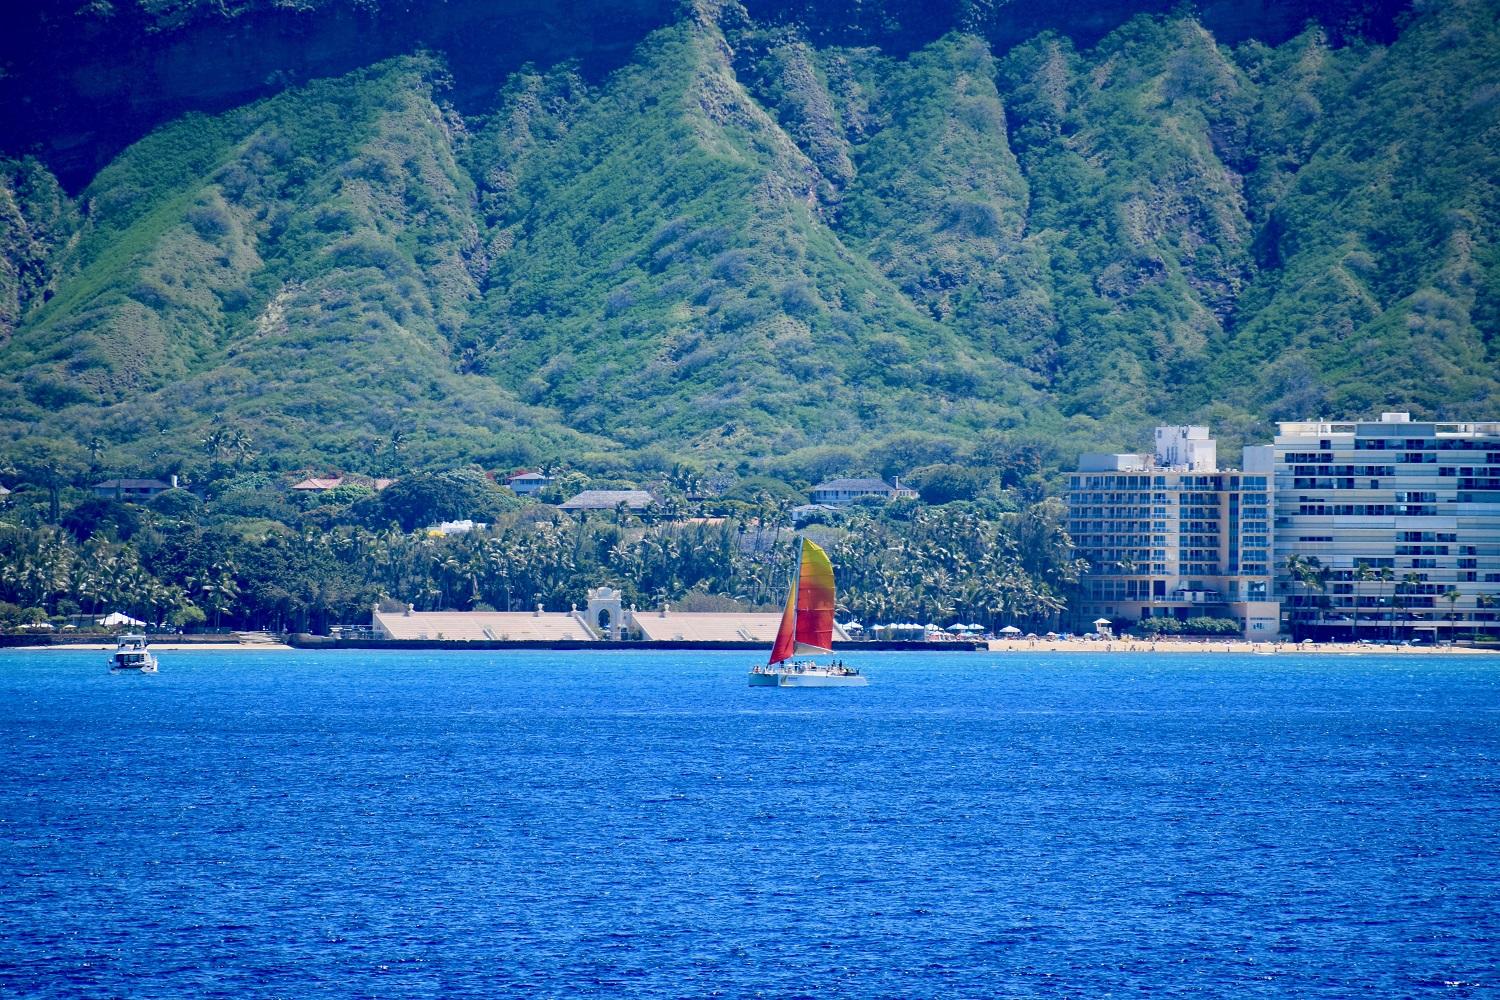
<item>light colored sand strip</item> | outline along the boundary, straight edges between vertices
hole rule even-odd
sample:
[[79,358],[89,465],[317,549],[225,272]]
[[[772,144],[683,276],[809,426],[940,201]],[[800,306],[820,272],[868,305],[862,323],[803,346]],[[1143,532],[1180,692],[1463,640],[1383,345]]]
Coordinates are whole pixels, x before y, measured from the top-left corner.
[[1086,640],[1018,640],[992,640],[988,645],[991,652],[1111,652],[1213,653],[1310,654],[1343,654],[1456,655],[1493,653],[1496,651],[1461,647],[1420,645],[1416,646],[1386,646],[1346,643],[1283,644],[1215,641],[1206,642],[1123,640],[1094,641]]

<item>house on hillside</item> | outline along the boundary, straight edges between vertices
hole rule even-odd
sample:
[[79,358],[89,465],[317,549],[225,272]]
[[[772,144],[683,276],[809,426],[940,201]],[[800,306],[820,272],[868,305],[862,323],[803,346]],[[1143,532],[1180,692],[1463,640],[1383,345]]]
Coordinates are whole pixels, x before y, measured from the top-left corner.
[[520,470],[506,477],[503,482],[513,492],[519,496],[531,495],[553,484],[554,478],[539,472],[528,470]]
[[396,481],[391,478],[380,478],[358,475],[336,475],[324,477],[310,477],[292,485],[290,490],[306,493],[322,493],[346,485],[356,485],[365,486],[379,492]]
[[424,533],[431,537],[444,537],[485,530],[488,525],[484,522],[476,522],[471,519],[444,521],[424,529]]
[[633,512],[641,512],[656,505],[657,501],[650,493],[642,490],[585,490],[559,505],[559,509],[572,512],[613,511],[622,506]]
[[124,478],[110,479],[93,485],[92,490],[95,495],[102,498],[112,498],[130,501],[139,501],[146,500],[170,489],[177,488],[178,483],[177,476],[173,475],[170,483],[155,479]]
[[826,481],[812,488],[810,498],[812,504],[845,505],[864,497],[875,496],[885,499],[912,498],[917,496],[916,491],[901,486],[898,478],[893,486],[877,478],[843,478]]
[[789,513],[794,526],[799,526],[819,516],[841,513],[839,507],[829,503],[810,503],[795,506],[790,509]]
[[292,491],[308,493],[322,493],[336,488],[342,485],[344,481],[342,477],[334,476],[332,477],[314,477],[305,479],[291,486]]

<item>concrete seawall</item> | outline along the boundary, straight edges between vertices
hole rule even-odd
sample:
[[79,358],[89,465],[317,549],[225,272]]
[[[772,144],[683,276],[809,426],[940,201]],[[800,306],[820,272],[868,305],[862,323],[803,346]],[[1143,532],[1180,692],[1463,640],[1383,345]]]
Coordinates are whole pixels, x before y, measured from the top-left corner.
[[[693,642],[676,640],[635,641],[533,640],[408,640],[340,639],[295,633],[287,638],[288,644],[301,649],[379,649],[474,650],[538,649],[555,650],[747,650],[768,651],[765,642],[720,641]],[[836,655],[846,655],[869,650],[919,652],[966,652],[981,651],[987,648],[984,642],[952,641],[933,643],[918,641],[868,641],[841,643]]]
[[[59,647],[107,645],[113,649],[117,636],[110,634],[43,634],[0,635],[0,648],[37,647]],[[213,633],[195,634],[151,633],[146,635],[152,646],[167,644],[178,646],[197,646],[247,645],[235,633],[221,634]]]

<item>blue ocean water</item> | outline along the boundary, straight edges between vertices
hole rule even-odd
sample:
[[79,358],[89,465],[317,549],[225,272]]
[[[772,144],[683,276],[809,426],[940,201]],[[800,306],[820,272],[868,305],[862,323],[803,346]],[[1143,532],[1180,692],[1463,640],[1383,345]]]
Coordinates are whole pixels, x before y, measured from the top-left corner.
[[0,653],[0,997],[1381,997],[1495,995],[1500,976],[1500,657],[864,654],[871,687],[842,690],[749,689],[747,653],[608,653],[164,652],[159,676],[109,675],[101,652]]

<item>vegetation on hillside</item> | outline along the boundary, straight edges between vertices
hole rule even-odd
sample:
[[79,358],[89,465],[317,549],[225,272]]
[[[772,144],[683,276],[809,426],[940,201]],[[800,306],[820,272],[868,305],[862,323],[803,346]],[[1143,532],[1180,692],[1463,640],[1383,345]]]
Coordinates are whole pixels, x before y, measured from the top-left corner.
[[[372,474],[565,460],[597,476],[693,465],[702,473],[823,475],[984,464],[989,453],[1047,439],[1060,465],[1078,450],[1133,446],[1155,421],[1211,420],[1232,443],[1266,433],[1268,419],[1366,414],[1392,405],[1433,416],[1494,416],[1497,385],[1500,53],[1495,0],[1462,0],[1417,8],[1393,43],[1333,46],[1317,27],[1283,44],[1223,45],[1189,15],[1139,16],[1088,48],[1048,32],[1000,53],[979,36],[952,34],[907,54],[828,46],[794,28],[756,23],[734,4],[702,5],[646,40],[618,73],[591,83],[567,65],[527,67],[481,108],[454,110],[441,57],[414,53],[222,113],[181,118],[128,149],[73,201],[30,159],[0,164],[0,456],[40,484],[73,482],[87,470],[213,478],[213,469],[343,468]],[[931,493],[969,489],[952,469],[925,472]]]
[[[315,497],[293,497],[258,473],[227,479],[205,503],[183,489],[164,492],[142,506],[109,498],[77,498],[57,524],[48,524],[42,491],[23,491],[0,505],[0,627],[121,611],[153,625],[325,632],[332,623],[365,624],[376,601],[390,601],[424,610],[529,610],[538,603],[555,612],[586,603],[588,589],[607,584],[620,589],[627,605],[774,611],[783,597],[795,550],[785,504],[759,491],[752,501],[726,500],[694,511],[681,494],[663,488],[667,502],[646,519],[622,512],[574,518],[535,502],[521,502],[471,469],[411,477],[378,493],[346,486]],[[873,622],[894,617],[941,621],[1057,623],[1078,575],[1057,500],[1024,504],[999,498],[929,507],[912,502],[855,509],[835,527],[816,528],[839,569],[842,613]],[[465,534],[442,536],[424,529],[436,520],[456,516],[486,518],[486,526]],[[705,509],[729,517],[684,519]]]

